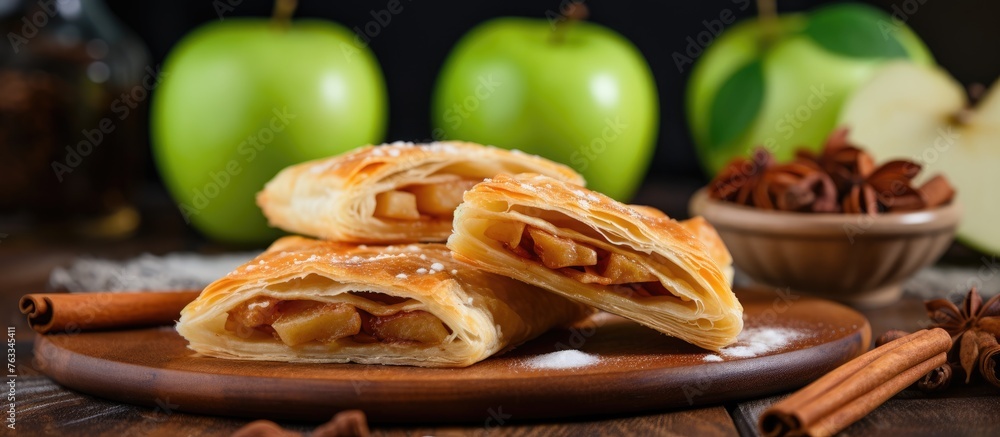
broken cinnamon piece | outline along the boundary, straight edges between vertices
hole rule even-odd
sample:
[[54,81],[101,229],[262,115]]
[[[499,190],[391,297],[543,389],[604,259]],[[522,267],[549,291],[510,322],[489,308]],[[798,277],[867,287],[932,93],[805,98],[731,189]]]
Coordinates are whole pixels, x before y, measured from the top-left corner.
[[918,389],[925,392],[938,392],[947,389],[950,385],[953,374],[952,366],[946,362],[922,377],[916,384]]
[[927,207],[932,208],[951,202],[955,194],[955,190],[943,175],[936,175],[917,189],[923,197]]
[[300,437],[304,434],[298,432],[286,430],[274,422],[266,420],[258,420],[245,425],[234,432],[229,437]]
[[366,437],[370,435],[366,417],[363,411],[359,410],[348,410],[337,413],[332,420],[316,428],[311,435],[311,437]]
[[985,380],[996,387],[1000,387],[1000,346],[995,336],[988,332],[978,332],[979,361],[978,365],[980,373]]
[[[370,437],[370,432],[365,414],[360,410],[346,410],[338,413],[329,421],[321,425],[311,432],[305,433],[311,437]],[[274,422],[266,420],[257,420],[242,427],[230,435],[233,437],[302,437],[304,433],[294,431],[286,430]]]

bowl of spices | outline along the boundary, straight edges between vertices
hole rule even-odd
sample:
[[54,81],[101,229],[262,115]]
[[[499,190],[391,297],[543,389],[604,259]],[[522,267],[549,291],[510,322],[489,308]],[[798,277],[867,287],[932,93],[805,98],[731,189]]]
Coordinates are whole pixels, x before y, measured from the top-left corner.
[[860,147],[847,142],[845,129],[832,134],[822,150],[816,153],[800,149],[791,162],[778,163],[766,149],[758,148],[749,157],[732,160],[707,186],[696,193],[689,204],[692,214],[702,215],[715,227],[731,252],[735,265],[757,283],[825,297],[858,306],[880,306],[895,302],[902,293],[901,283],[921,269],[934,263],[950,245],[961,217],[961,207],[955,200],[955,191],[943,174],[920,179],[921,166],[913,161],[893,160],[877,165],[872,157]]

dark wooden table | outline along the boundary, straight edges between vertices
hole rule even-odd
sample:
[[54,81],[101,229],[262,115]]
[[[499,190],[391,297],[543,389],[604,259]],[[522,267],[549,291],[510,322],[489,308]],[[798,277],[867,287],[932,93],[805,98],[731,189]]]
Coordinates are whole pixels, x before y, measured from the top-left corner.
[[[182,250],[217,251],[222,249],[201,242],[171,220],[154,221],[153,229],[146,228],[139,236],[118,242],[66,242],[55,238],[47,240],[11,233],[0,242],[0,300],[6,325],[16,330],[16,432],[4,427],[4,435],[113,436],[194,436],[227,435],[247,423],[247,419],[205,416],[177,412],[169,399],[159,400],[157,407],[142,407],[103,400],[58,386],[35,369],[32,363],[32,343],[35,336],[17,310],[17,300],[24,293],[46,290],[49,273],[54,267],[65,265],[80,255],[125,259],[147,252],[156,254]],[[485,412],[480,422],[446,426],[372,426],[374,435],[563,435],[568,436],[591,435],[756,435],[756,420],[761,412],[784,395],[713,406],[655,412],[626,417],[588,417],[569,422],[526,422],[501,414]],[[965,387],[957,383],[944,394],[931,396],[915,391],[905,391],[845,431],[845,435],[971,435],[1000,436],[1000,390],[990,387]],[[897,304],[887,308],[863,311],[870,320],[876,337],[888,329],[916,330],[927,325],[922,300],[913,296],[907,296]],[[640,201],[662,207],[674,216],[683,216],[683,202],[696,185],[679,190],[648,187],[639,197]],[[310,431],[317,424],[281,423],[288,429]]]

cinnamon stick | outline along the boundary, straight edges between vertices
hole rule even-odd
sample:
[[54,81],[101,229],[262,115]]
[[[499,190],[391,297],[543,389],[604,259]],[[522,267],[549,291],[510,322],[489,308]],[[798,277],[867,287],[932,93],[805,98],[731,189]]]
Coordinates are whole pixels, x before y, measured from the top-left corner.
[[162,325],[171,323],[178,318],[181,310],[199,295],[199,291],[185,290],[174,292],[119,292],[73,293],[41,293],[22,296],[19,303],[20,312],[27,315],[29,325],[38,333],[125,328]]
[[1000,387],[1000,347],[996,338],[991,333],[983,332],[978,332],[979,366],[980,373],[985,380],[996,387]]
[[952,347],[951,337],[944,329],[936,328],[929,330],[924,330],[896,339],[866,353],[843,365],[768,409],[760,418],[759,427],[762,434],[768,436],[802,435],[817,436],[827,436],[832,435],[869,413],[894,395],[946,362],[948,350]]

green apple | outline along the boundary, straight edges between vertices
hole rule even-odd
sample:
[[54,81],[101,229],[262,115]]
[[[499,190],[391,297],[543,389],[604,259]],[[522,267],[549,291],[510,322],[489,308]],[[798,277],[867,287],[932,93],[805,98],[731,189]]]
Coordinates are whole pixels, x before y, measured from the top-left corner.
[[868,6],[848,3],[822,7],[808,14],[785,14],[770,21],[762,20],[744,21],[723,32],[707,49],[694,66],[687,89],[686,102],[689,126],[703,167],[712,176],[735,156],[743,156],[760,144],[765,146],[780,160],[790,159],[796,148],[804,146],[818,149],[834,126],[844,100],[854,90],[870,78],[879,66],[892,59],[908,59],[915,63],[932,64],[933,60],[926,47],[911,30],[885,13]]
[[610,29],[588,22],[551,24],[546,20],[522,18],[499,18],[482,24],[465,35],[450,54],[437,81],[433,99],[432,117],[435,138],[462,139],[530,152],[569,165],[585,176],[589,187],[620,200],[627,200],[641,183],[654,148],[658,127],[658,96],[649,66],[637,49],[625,38]]
[[185,218],[210,238],[228,242],[255,243],[270,240],[279,232],[269,227],[255,203],[255,195],[281,168],[303,161],[333,155],[364,144],[381,142],[388,117],[384,80],[376,59],[366,47],[356,44],[355,35],[340,25],[321,20],[303,20],[284,25],[268,19],[229,19],[196,29],[174,48],[165,62],[163,80],[153,95],[151,121],[154,156],[162,178]]
[[994,84],[988,92],[974,107],[970,106],[965,89],[946,72],[938,68],[901,63],[884,66],[867,84],[857,90],[844,106],[840,122],[849,129],[849,140],[869,150],[878,161],[896,158],[910,159],[923,165],[922,179],[939,173],[945,175],[956,189],[956,197],[965,210],[958,232],[962,241],[985,252],[1000,256],[1000,204],[997,200],[996,188],[1000,186],[1000,94],[1000,86]]

